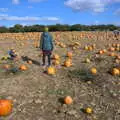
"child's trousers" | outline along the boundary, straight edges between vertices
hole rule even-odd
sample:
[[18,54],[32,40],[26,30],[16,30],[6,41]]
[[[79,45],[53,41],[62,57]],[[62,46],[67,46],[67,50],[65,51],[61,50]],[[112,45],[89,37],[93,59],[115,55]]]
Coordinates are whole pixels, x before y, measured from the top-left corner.
[[52,65],[51,64],[51,51],[43,51],[43,57],[42,62],[43,60],[43,65],[47,64],[46,63],[46,56],[48,59],[48,66]]

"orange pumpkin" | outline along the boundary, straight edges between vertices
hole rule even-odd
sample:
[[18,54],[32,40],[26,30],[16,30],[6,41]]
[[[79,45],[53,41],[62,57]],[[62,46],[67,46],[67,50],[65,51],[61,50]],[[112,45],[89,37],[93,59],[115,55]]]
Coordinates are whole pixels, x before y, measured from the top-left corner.
[[72,56],[72,52],[67,52],[67,57],[72,58],[73,54]]
[[54,54],[53,57],[53,59],[59,60],[60,58],[58,54]]
[[92,74],[97,74],[97,69],[95,68],[91,68],[91,70],[90,70]]
[[112,56],[113,57],[117,55],[113,52],[108,54],[110,55],[108,56]]
[[58,60],[54,60],[53,63],[55,65],[59,65],[60,63],[60,61]]
[[64,66],[67,67],[71,67],[72,63],[70,59],[66,60],[65,59]]
[[86,45],[84,49],[87,50],[88,50],[88,46]]
[[50,66],[49,68],[48,66],[47,73],[50,75],[54,75],[56,72],[55,68]]
[[30,60],[27,61],[28,64],[32,64],[32,61]]
[[103,54],[104,52],[105,51],[101,50],[100,49],[99,54]]
[[70,96],[66,96],[64,99],[64,103],[69,105],[70,104],[74,103],[73,102],[73,100]]
[[112,75],[116,76],[114,75],[120,75],[120,73],[119,69],[115,68],[113,68],[112,71]]
[[92,51],[93,49],[90,45],[88,48],[89,51]]
[[10,114],[12,110],[12,102],[9,100],[0,100],[0,116],[5,116]]
[[112,47],[108,50],[113,51],[115,51],[115,49],[116,48]]
[[19,68],[19,69],[24,71],[28,69],[27,68],[25,65],[21,65]]
[[10,65],[7,65],[7,64],[3,66],[5,70],[6,69],[9,69],[10,67]]

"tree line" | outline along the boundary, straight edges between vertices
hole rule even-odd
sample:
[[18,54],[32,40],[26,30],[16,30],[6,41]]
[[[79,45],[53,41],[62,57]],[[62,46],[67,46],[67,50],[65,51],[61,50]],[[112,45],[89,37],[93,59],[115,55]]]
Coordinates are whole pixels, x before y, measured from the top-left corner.
[[[55,24],[57,25],[49,25],[46,27],[48,27],[50,32],[61,31],[110,31],[119,30],[120,32],[120,26],[116,26],[111,24],[109,25],[89,25],[91,26],[87,25],[76,24],[74,25],[70,25],[64,24],[66,25],[59,24]],[[44,31],[44,27],[46,26],[43,25],[37,25],[25,26],[18,24],[14,25],[13,27],[9,27],[1,26],[0,29],[0,33],[12,33],[27,32],[42,32]]]

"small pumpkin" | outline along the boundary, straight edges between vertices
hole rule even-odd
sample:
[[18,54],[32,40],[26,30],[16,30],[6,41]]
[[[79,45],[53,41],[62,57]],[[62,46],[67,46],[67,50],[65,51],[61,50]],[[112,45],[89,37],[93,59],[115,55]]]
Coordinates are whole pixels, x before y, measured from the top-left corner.
[[95,68],[91,68],[91,70],[90,70],[92,74],[97,74],[97,69]]
[[11,66],[7,64],[3,66],[4,68],[5,69],[9,69],[10,67]]
[[87,114],[91,114],[93,112],[92,108],[89,107],[85,109],[85,111]]
[[72,58],[73,55],[72,52],[67,52],[67,57]]
[[64,103],[69,105],[70,104],[74,103],[73,102],[73,101],[72,97],[68,96],[67,95],[64,99]]
[[0,100],[0,116],[5,116],[10,114],[12,110],[12,102],[10,100],[6,100],[2,99],[4,100]]
[[120,73],[119,69],[115,68],[113,68],[112,71],[112,75],[116,76],[114,75],[120,75]]
[[103,54],[104,52],[105,51],[101,50],[100,49],[99,54]]
[[53,59],[59,60],[60,58],[58,54],[54,54],[53,57]]
[[90,63],[91,62],[89,58],[86,58],[85,62],[88,63]]
[[110,49],[109,50],[113,52],[114,50],[115,52],[115,48],[114,47],[110,47]]
[[88,46],[86,45],[84,49],[87,50],[88,50]]
[[27,61],[28,64],[32,64],[32,61],[30,60]]
[[21,65],[19,68],[19,69],[24,71],[28,69],[27,68],[25,65]]
[[55,65],[59,65],[60,63],[60,61],[58,60],[54,60],[53,63]]
[[90,45],[88,48],[89,51],[92,51],[93,49]]
[[64,66],[67,67],[71,67],[72,63],[70,59],[66,60],[65,59]]

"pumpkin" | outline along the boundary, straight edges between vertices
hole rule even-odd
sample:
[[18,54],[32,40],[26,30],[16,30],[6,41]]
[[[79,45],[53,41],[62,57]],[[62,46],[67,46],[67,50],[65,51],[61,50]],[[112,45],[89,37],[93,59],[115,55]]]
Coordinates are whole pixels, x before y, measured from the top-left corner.
[[32,61],[30,60],[27,61],[28,64],[32,64]]
[[57,59],[56,60],[60,59],[59,55],[58,54],[54,54],[53,57],[53,59]]
[[5,116],[11,113],[12,109],[12,102],[9,100],[0,100],[0,116]]
[[59,65],[60,63],[60,61],[58,60],[54,60],[53,63],[55,65]]
[[65,60],[64,65],[66,67],[70,67],[72,64],[71,60],[69,59],[67,60]]
[[24,71],[28,69],[27,68],[25,65],[21,65],[19,68],[19,69]]
[[64,99],[64,103],[69,105],[70,104],[74,103],[73,102],[73,100],[70,96],[66,96]]
[[119,59],[115,59],[115,61],[118,65],[120,62],[120,60]]
[[116,44],[114,43],[113,42],[112,47],[116,47]]
[[79,42],[75,42],[74,45],[80,46],[80,43]]
[[84,49],[87,50],[88,50],[88,46],[86,45]]
[[113,57],[117,55],[113,52],[108,54],[110,55],[108,56],[112,56]]
[[91,70],[90,70],[92,74],[97,74],[97,69],[95,68],[91,68]]
[[114,50],[119,51],[120,51],[120,48],[118,47]]
[[116,48],[112,47],[108,50],[113,51],[115,51],[115,49]]
[[88,63],[90,63],[91,62],[89,58],[86,58],[85,62]]
[[72,58],[72,52],[67,52],[67,57]]
[[113,68],[112,71],[112,75],[116,76],[114,75],[120,75],[120,73],[119,69],[115,68]]
[[50,67],[47,68],[47,73],[50,75],[54,75],[56,72],[55,68],[50,66]]
[[3,66],[5,70],[6,69],[9,69],[10,67],[10,65],[7,65],[7,64]]
[[118,44],[115,46],[120,47],[120,44]]
[[93,44],[92,47],[94,50],[96,48],[96,44]]
[[100,49],[99,54],[103,54],[104,52],[105,51],[101,50]]
[[103,49],[103,52],[106,53],[108,51],[105,49]]
[[89,51],[92,51],[93,49],[90,45],[88,48]]
[[87,114],[91,114],[93,112],[92,108],[89,108],[89,107],[85,109],[85,111]]
[[120,59],[120,55],[115,56],[118,58],[116,59]]

